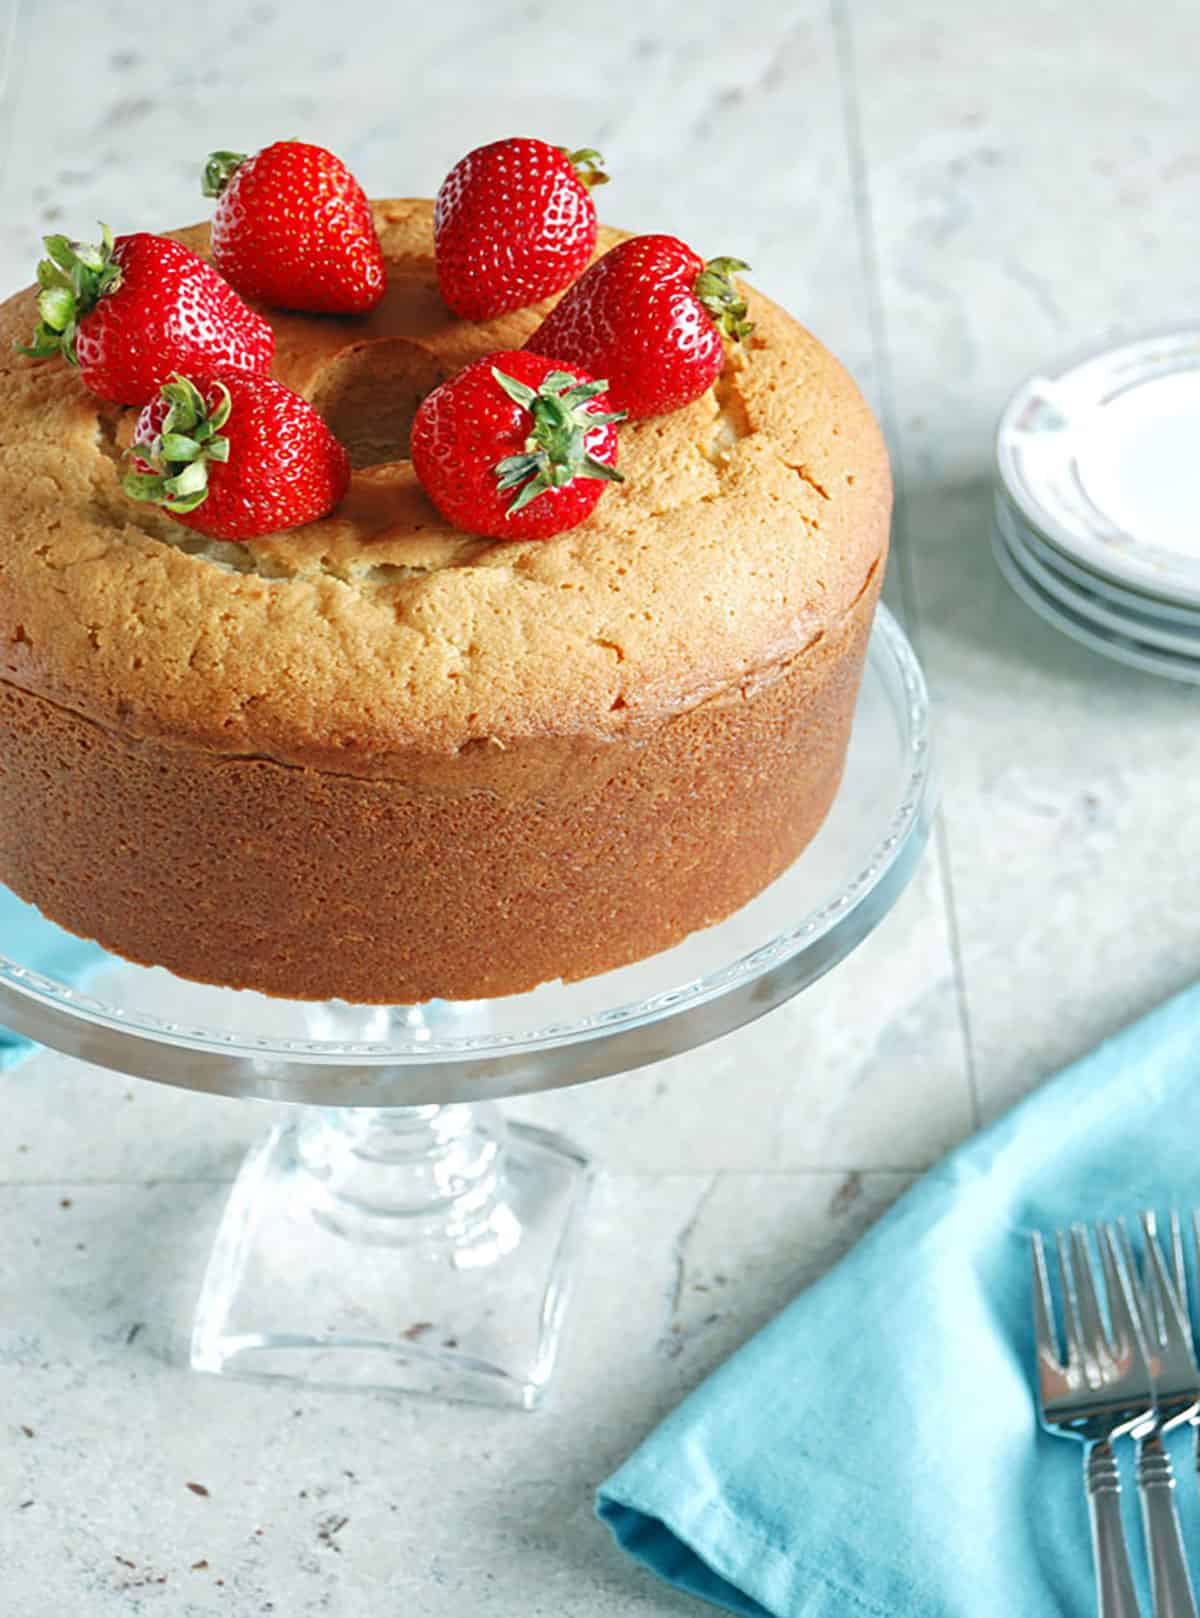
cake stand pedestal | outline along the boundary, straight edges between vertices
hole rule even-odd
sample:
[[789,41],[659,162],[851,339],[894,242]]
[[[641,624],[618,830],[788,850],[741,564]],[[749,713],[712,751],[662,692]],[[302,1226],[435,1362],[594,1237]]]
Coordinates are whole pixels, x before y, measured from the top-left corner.
[[896,622],[881,609],[873,631],[843,781],[822,831],[786,873],[735,916],[646,961],[575,984],[552,984],[506,999],[387,1008],[293,1003],[185,982],[163,971],[110,962],[82,988],[53,980],[0,952],[0,1023],[68,1054],[126,1073],[196,1090],[303,1104],[249,1156],[235,1184],[204,1280],[193,1332],[191,1361],[200,1370],[327,1385],[420,1392],[531,1408],[539,1402],[553,1370],[590,1169],[585,1155],[556,1134],[504,1121],[493,1100],[632,1070],[700,1045],[758,1018],[816,981],[871,932],[905,888],[924,846],[933,809],[926,695],[919,667]]
[[533,1406],[550,1378],[566,1301],[569,1261],[589,1180],[588,1158],[556,1135],[524,1126],[507,1125],[494,1105],[451,1104],[429,1107],[351,1110],[309,1109],[311,1115],[276,1128],[246,1160],[226,1210],[204,1282],[192,1332],[192,1363],[196,1369]]

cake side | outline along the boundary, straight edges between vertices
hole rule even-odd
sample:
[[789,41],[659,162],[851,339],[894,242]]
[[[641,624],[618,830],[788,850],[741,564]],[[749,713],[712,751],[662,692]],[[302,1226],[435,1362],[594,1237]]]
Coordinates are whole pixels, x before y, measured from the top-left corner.
[[[890,492],[885,451],[871,414],[842,366],[786,314],[748,288],[756,332],[711,393],[675,414],[623,426],[620,465],[626,476],[582,527],[548,541],[495,544],[447,528],[421,490],[401,452],[415,402],[447,373],[491,348],[520,346],[550,303],[481,326],[454,320],[437,297],[427,202],[383,202],[375,210],[390,274],[388,297],[360,321],[269,313],[277,338],[276,375],[317,403],[361,463],[344,504],[326,521],[244,546],[217,545],[124,498],[117,478],[132,414],[97,405],[64,365],[14,356],[7,345],[28,335],[34,302],[28,291],[0,306],[0,680],[125,737],[396,782],[418,791],[576,796],[614,775],[614,746],[644,747],[667,719],[780,678],[797,681],[807,659],[817,685],[825,642],[839,639],[877,588],[886,550]],[[201,227],[180,235],[203,249]]]
[[737,910],[784,870],[816,834],[840,780],[878,587],[877,575],[840,629],[770,682],[713,698],[661,724],[652,737],[598,743],[599,757],[578,752],[582,780],[568,803],[475,791],[448,794],[248,758],[236,759],[116,733],[11,685],[0,685],[0,878],[63,925],[134,961],[164,966],[185,977],[292,998],[390,1004],[520,993],[550,979],[586,977],[651,955]]

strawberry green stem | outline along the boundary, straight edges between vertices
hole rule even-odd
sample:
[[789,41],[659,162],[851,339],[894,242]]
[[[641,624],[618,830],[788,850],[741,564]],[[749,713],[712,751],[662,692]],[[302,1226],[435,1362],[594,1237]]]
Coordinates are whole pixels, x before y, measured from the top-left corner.
[[136,443],[125,453],[151,466],[152,472],[127,472],[121,482],[126,494],[134,500],[157,504],[179,516],[191,512],[208,497],[208,463],[228,461],[229,440],[219,434],[232,412],[229,390],[221,382],[214,385],[217,404],[210,406],[193,382],[177,373],[161,388],[161,396],[171,404],[159,434],[150,443]]
[[533,423],[522,454],[506,457],[493,467],[501,491],[520,489],[507,511],[509,517],[550,489],[563,487],[578,478],[624,481],[616,468],[586,452],[585,435],[594,427],[623,420],[627,412],[591,412],[586,408],[589,401],[607,389],[607,381],[581,382],[577,376],[564,371],[550,371],[537,390],[493,367],[492,376],[510,399],[530,412]]
[[103,295],[115,291],[121,282],[121,269],[112,259],[114,240],[109,226],[101,224],[102,240],[100,246],[70,240],[60,234],[43,238],[47,254],[37,267],[39,323],[29,345],[16,345],[20,351],[37,359],[60,354],[72,365],[78,365],[75,342],[78,326]]
[[603,169],[604,159],[598,151],[590,148],[571,150],[560,148],[567,157],[581,183],[590,188],[608,183],[610,178]]
[[746,319],[748,311],[746,302],[732,280],[733,274],[748,269],[749,265],[739,259],[730,257],[718,257],[708,261],[694,283],[694,291],[723,335],[735,341],[742,341],[753,329],[753,323]]
[[202,185],[203,195],[210,197],[217,197],[223,192],[238,169],[247,159],[248,154],[221,150],[210,153],[204,164]]

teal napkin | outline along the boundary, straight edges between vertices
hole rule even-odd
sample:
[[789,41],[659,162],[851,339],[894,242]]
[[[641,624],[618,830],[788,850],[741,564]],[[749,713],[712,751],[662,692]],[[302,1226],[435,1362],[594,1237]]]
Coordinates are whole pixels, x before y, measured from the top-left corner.
[[[1032,1389],[1029,1233],[1079,1219],[1200,1204],[1200,989],[1197,985],[1055,1078],[924,1176],[840,1263],[745,1346],[677,1409],[600,1490],[597,1510],[623,1548],[668,1582],[738,1614],[784,1618],[945,1618],[1088,1618],[1096,1611],[1079,1445],[1040,1432]],[[1186,1542],[1200,1548],[1200,1511],[1183,1434],[1175,1455]],[[1133,1482],[1127,1465],[1124,1500],[1136,1565],[1140,1550]]]
[[[50,977],[76,986],[81,984],[87,973],[109,958],[96,945],[71,936],[43,918],[34,908],[21,902],[6,888],[0,885],[0,954]],[[36,1048],[20,1036],[0,1026],[0,1072],[12,1066]]]

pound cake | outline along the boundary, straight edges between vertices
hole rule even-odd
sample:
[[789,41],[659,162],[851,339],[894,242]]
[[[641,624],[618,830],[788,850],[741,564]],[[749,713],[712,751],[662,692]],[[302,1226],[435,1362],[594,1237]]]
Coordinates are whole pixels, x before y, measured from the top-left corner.
[[[430,202],[372,203],[388,288],[371,314],[350,318],[262,311],[275,331],[275,376],[309,400],[349,450],[354,469],[348,495],[323,521],[241,545],[208,539],[121,492],[122,461],[138,411],[100,403],[65,364],[15,354],[36,319],[32,289],[0,306],[0,880],[63,926],[127,958],[205,981],[293,998],[395,1003],[514,994],[551,979],[579,979],[655,953],[733,912],[775,878],[815,835],[838,785],[887,548],[890,490],[886,453],[872,415],[841,365],[787,314],[747,286],[753,334],[730,353],[714,389],[681,409],[620,427],[622,474],[583,525],[544,541],[471,538],[442,519],[416,480],[407,451],[414,410],[433,388],[481,354],[522,347],[556,300],[477,322],[456,319],[439,297]],[[207,257],[207,226],[176,235]],[[598,252],[623,238],[601,229]]]

